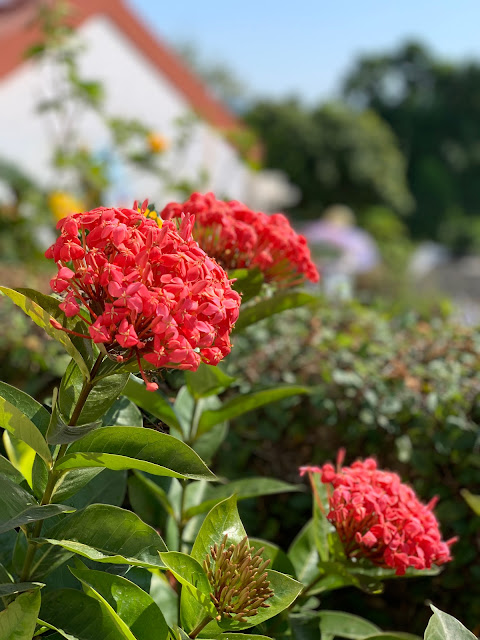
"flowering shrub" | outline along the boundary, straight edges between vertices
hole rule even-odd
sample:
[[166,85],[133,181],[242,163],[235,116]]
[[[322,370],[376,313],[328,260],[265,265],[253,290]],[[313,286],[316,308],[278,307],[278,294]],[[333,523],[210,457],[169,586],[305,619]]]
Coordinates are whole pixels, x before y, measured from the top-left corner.
[[226,269],[257,268],[261,271],[266,282],[272,282],[278,287],[286,287],[301,284],[305,279],[316,283],[319,279],[318,272],[310,257],[310,253],[305,238],[294,231],[286,217],[281,214],[268,215],[260,212],[254,212],[240,202],[234,201],[226,202],[217,200],[213,193],[202,194],[194,192],[185,203],[169,203],[160,214],[165,219],[177,218],[184,214],[190,214],[195,216],[194,236],[204,250],[213,257]]
[[[238,316],[240,297],[232,288],[224,270],[201,250],[191,236],[193,217],[183,216],[178,230],[172,221],[160,222],[144,215],[145,210],[102,208],[72,215],[58,222],[61,235],[45,254],[58,264],[58,272],[51,282],[52,290],[66,296],[60,307],[68,317],[78,316],[87,323],[90,338],[96,343],[105,345],[107,352],[121,362],[136,358],[141,369],[141,357],[157,369],[162,367],[196,370],[201,362],[216,364],[231,350],[229,335]],[[158,388],[155,383],[147,382],[149,391]]]
[[336,470],[329,462],[321,467],[300,467],[301,474],[319,473],[322,482],[333,485],[328,498],[330,510],[327,515],[328,520],[333,523],[342,543],[347,558],[365,557],[377,566],[394,568],[397,575],[404,575],[407,568],[424,569],[443,564],[451,560],[449,547],[455,542],[456,537],[444,542],[441,538],[438,523],[432,511],[437,499],[432,499],[426,506],[420,502],[412,488],[402,483],[397,473],[377,469],[377,462],[372,458],[356,461],[349,467],[341,467],[342,452]]

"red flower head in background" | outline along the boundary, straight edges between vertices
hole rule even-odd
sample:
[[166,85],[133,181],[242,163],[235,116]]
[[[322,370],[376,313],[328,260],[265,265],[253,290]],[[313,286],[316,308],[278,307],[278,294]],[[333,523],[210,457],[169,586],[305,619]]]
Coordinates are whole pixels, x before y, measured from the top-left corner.
[[268,215],[260,212],[254,212],[238,201],[225,202],[217,200],[213,193],[202,194],[194,193],[184,204],[169,203],[161,213],[162,218],[167,219],[179,217],[183,214],[193,214],[195,218],[194,235],[200,246],[227,270],[242,268],[257,268],[262,272],[266,282],[273,282],[280,287],[287,287],[302,283],[306,279],[316,283],[319,279],[319,274],[311,258],[306,239],[294,231],[286,217],[281,214]]
[[95,343],[103,344],[108,354],[121,362],[136,358],[149,390],[156,390],[157,384],[147,381],[141,366],[141,358],[152,364],[152,368],[170,368],[196,370],[201,362],[216,364],[231,351],[229,335],[239,314],[240,297],[231,287],[228,277],[222,268],[204,252],[192,238],[193,216],[182,216],[178,229],[173,221],[163,222],[150,214],[143,203],[142,210],[105,208],[101,207],[88,212],[71,215],[61,220],[57,225],[61,232],[60,238],[46,251],[46,257],[54,259],[59,271],[50,283],[54,292],[66,294],[60,307],[68,317],[78,316],[89,325],[89,336]]
[[329,491],[329,511],[326,518],[334,525],[348,557],[366,557],[377,566],[396,569],[396,575],[403,575],[408,567],[426,569],[434,565],[441,565],[451,560],[450,547],[457,538],[443,542],[438,523],[432,511],[438,499],[433,499],[426,505],[420,502],[412,488],[401,482],[400,477],[395,473],[378,469],[376,461],[371,458],[356,461],[349,467],[340,467],[344,452],[340,451],[336,470],[330,463],[320,467],[300,467],[300,474],[309,473],[314,488],[311,474],[320,474],[321,482],[333,485],[333,491]]

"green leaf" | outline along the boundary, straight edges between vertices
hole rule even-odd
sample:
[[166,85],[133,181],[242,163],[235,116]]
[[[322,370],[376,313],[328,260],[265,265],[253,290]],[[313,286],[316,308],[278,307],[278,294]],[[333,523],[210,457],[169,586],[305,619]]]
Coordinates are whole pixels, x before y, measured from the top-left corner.
[[314,591],[308,593],[319,593],[349,586],[353,586],[367,593],[376,594],[383,592],[383,585],[380,579],[357,570],[355,565],[344,560],[336,561],[318,562],[318,570],[322,576],[320,580],[316,583]]
[[480,495],[475,495],[466,489],[462,489],[460,493],[469,506],[474,512],[476,515],[480,515]]
[[8,476],[11,480],[17,484],[19,484],[25,480],[24,476],[12,465],[12,463],[3,456],[0,455],[0,474]]
[[70,640],[122,640],[126,637],[121,634],[109,610],[102,603],[79,590],[69,589],[59,589],[46,594],[42,601],[39,617],[41,623],[46,624],[49,628],[59,632],[61,636]]
[[178,593],[173,589],[168,580],[163,572],[154,572],[151,579],[150,591],[150,595],[156,603],[162,612],[169,626],[173,626],[178,620]]
[[167,512],[170,516],[174,516],[174,511],[166,492],[159,486],[149,478],[140,472],[134,471],[132,476],[128,480],[128,491],[130,503],[133,509],[141,518],[145,522],[157,528]]
[[203,607],[205,611],[204,615],[209,614],[213,617],[217,615],[216,610],[210,598],[210,594],[212,589],[207,576],[203,568],[200,563],[190,556],[179,552],[173,551],[159,554],[162,561],[175,577]]
[[75,510],[71,507],[62,505],[38,505],[32,495],[26,491],[5,475],[0,474],[0,533],[34,522],[45,519],[64,512],[71,512]]
[[21,582],[19,583],[8,583],[0,584],[0,597],[3,597],[34,590],[34,589],[38,589],[44,586],[44,584],[39,582]]
[[213,395],[217,395],[229,387],[236,380],[223,372],[219,365],[214,366],[201,363],[196,372],[186,371],[185,374],[186,384],[192,396],[197,399]]
[[49,426],[47,432],[46,439],[49,444],[67,444],[75,441],[101,425],[101,420],[86,424],[78,424],[74,426],[68,425],[66,420],[61,414],[58,408],[57,399],[57,391],[55,388],[53,399],[53,408]]
[[66,454],[56,465],[57,470],[88,467],[104,467],[115,470],[128,469],[136,469],[154,474],[180,478],[205,479],[215,479],[215,477],[198,455],[188,446],[172,436],[149,429],[136,427],[104,427],[89,434],[71,445]]
[[240,395],[224,403],[222,407],[216,410],[208,410],[202,413],[199,422],[197,433],[199,435],[220,422],[232,419],[253,410],[263,406],[294,395],[307,394],[312,391],[307,387],[294,385],[289,385]]
[[[179,425],[178,430],[185,440],[189,439],[192,429],[197,405],[187,386],[185,385],[180,388],[177,394],[174,405],[175,415],[177,416]],[[200,402],[207,402],[215,400],[214,398],[209,398],[207,399]]]
[[339,611],[334,611],[322,610],[318,612],[320,620],[320,628],[323,639],[324,636],[333,638],[337,637],[355,640],[360,640],[369,635],[377,634],[382,631],[376,625],[358,616]]
[[289,613],[289,621],[293,636],[293,640],[321,640],[320,633],[318,612],[304,611],[297,613]]
[[262,273],[258,268],[252,269],[237,269],[229,272],[229,278],[237,280],[233,284],[233,289],[242,294],[242,304],[244,304],[251,299],[260,293],[264,282],[264,278]]
[[134,513],[114,506],[93,504],[61,521],[58,525],[48,532],[48,537],[40,538],[39,541],[59,546],[69,551],[102,563],[125,564],[148,567],[159,567],[163,566],[158,555],[159,551],[163,552],[167,550],[162,539],[153,528],[147,525]]
[[172,406],[161,394],[159,391],[155,392],[151,392],[147,391],[144,382],[132,375],[131,374],[123,391],[123,394],[141,408],[154,416],[166,424],[170,427],[182,431],[178,419]]
[[247,634],[242,633],[236,634],[238,633],[232,633],[228,632],[228,633],[219,635],[217,640],[270,640],[272,639],[265,636],[247,633]]
[[272,495],[280,493],[289,492],[302,491],[303,487],[299,485],[292,485],[276,479],[263,477],[250,477],[230,482],[221,486],[207,487],[206,492],[206,499],[199,504],[187,509],[185,515],[187,519],[204,512],[210,509],[220,501],[230,496],[235,494],[238,500],[253,498],[266,495]]
[[201,564],[212,547],[216,544],[220,545],[225,535],[228,535],[228,540],[230,544],[237,544],[245,537],[246,533],[238,513],[236,496],[232,496],[216,505],[207,515],[198,533],[190,555]]
[[[297,578],[306,586],[314,582],[321,575],[318,570],[319,555],[315,543],[314,527],[313,520],[309,520],[294,540],[288,552],[288,556],[292,563],[295,569]],[[313,595],[315,591],[314,589],[308,592]]]
[[48,469],[43,459],[29,446],[23,441],[8,433],[8,431],[3,431],[3,442],[5,450],[12,464],[20,473],[22,477],[22,481],[26,480],[28,484],[32,489],[37,497],[43,496],[48,478]]
[[[338,538],[333,526],[328,520],[314,496],[313,501],[313,517],[315,542],[320,560],[324,562],[329,560],[331,553],[335,548],[334,537]],[[328,502],[326,485],[322,483],[318,474],[312,474],[317,496],[318,496],[324,509],[328,509]]]
[[120,396],[102,417],[102,424],[105,426],[115,425],[116,426],[130,426],[143,427],[143,419],[142,414],[138,407],[125,396]]
[[459,621],[455,618],[432,605],[430,605],[433,612],[425,632],[424,640],[477,640],[476,636],[470,631]]
[[93,503],[109,504],[119,506],[123,503],[126,491],[127,471],[113,471],[101,468],[89,468],[70,471],[69,473],[62,476],[56,486],[54,495],[55,501],[72,496],[69,502],[79,510]]
[[304,292],[288,291],[283,291],[246,308],[242,308],[238,319],[235,326],[234,332],[238,332],[243,330],[250,325],[283,311],[294,308],[317,303],[317,298]]
[[[37,300],[41,300],[41,294],[30,297],[30,290],[23,290],[21,292],[5,287],[0,286],[0,290],[13,301],[15,305],[22,309],[36,324],[45,330],[48,335],[63,345],[69,355],[74,359],[85,378],[89,379],[89,370],[82,356],[66,332],[56,329],[50,324],[50,320],[55,318],[51,314],[51,310],[46,310],[39,304],[32,299],[34,296]],[[34,295],[39,292],[33,292]],[[50,298],[46,295],[45,298]]]
[[51,463],[51,454],[47,444],[42,434],[32,421],[20,410],[3,397],[0,397],[0,426],[7,430],[11,434],[25,443],[40,455],[47,463]]
[[153,634],[159,640],[167,640],[169,631],[164,617],[158,606],[150,596],[138,586],[126,578],[99,571],[84,569],[70,569],[73,575],[85,585],[98,593],[130,630],[135,640],[151,640]]
[[361,640],[422,640],[419,636],[407,633],[390,631],[387,631],[372,635],[366,636]]
[[16,407],[22,413],[39,429],[44,437],[46,434],[50,419],[50,413],[39,403],[33,398],[26,393],[4,382],[0,382],[0,396]]
[[[122,392],[128,380],[129,374],[115,374],[97,381],[90,392],[78,420],[78,424],[83,425],[94,422],[103,417],[104,413],[109,409]],[[73,410],[81,394],[85,378],[83,373],[74,361],[70,361],[60,385],[58,400],[58,407],[68,423],[72,415]]]
[[39,590],[35,589],[34,591],[21,594],[0,613],[0,636],[1,640],[32,640],[34,633],[41,601]]
[[263,550],[260,556],[265,560],[269,558],[271,562],[269,568],[288,575],[295,576],[295,571],[292,563],[284,551],[278,546],[268,541],[262,539],[249,537],[249,544],[257,551],[263,547]]

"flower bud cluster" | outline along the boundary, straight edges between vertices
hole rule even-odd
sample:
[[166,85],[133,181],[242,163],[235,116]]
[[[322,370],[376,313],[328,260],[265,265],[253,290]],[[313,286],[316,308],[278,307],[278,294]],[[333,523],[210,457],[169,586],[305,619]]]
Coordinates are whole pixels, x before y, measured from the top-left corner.
[[453,538],[446,542],[442,540],[438,522],[432,511],[438,499],[433,499],[426,505],[420,502],[413,489],[402,482],[399,476],[395,473],[378,469],[376,461],[371,457],[363,461],[358,460],[350,466],[334,468],[330,463],[320,467],[302,467],[299,473],[319,473],[323,483],[334,485],[329,497],[329,510],[327,517],[334,525],[343,545],[346,555],[351,558],[366,557],[377,566],[395,569],[397,575],[403,575],[408,567],[425,570],[433,565],[441,565],[451,560],[450,547],[457,539]]
[[[57,262],[58,272],[51,282],[52,290],[65,296],[60,307],[68,317],[79,316],[89,325],[89,337],[96,343],[104,345],[108,353],[120,362],[136,358],[142,372],[141,357],[156,369],[163,367],[190,370],[196,370],[201,362],[216,364],[231,351],[230,333],[239,314],[240,296],[233,290],[225,271],[199,247],[192,237],[193,216],[182,216],[178,229],[173,221],[163,221],[149,212],[145,202],[141,210],[107,208],[101,207],[85,213],[76,213],[61,220],[56,226],[62,233],[45,255]],[[154,391],[157,386],[147,380],[147,388]]]
[[279,213],[271,215],[253,211],[238,201],[225,202],[217,200],[213,193],[201,194],[195,193],[184,203],[169,203],[161,213],[164,219],[180,217],[183,213],[195,215],[194,236],[204,250],[213,257],[227,270],[242,268],[257,268],[262,272],[266,282],[272,282],[279,287],[287,287],[299,284],[306,280],[316,282],[320,279],[318,272],[311,258],[306,239],[294,231],[286,217]]
[[265,571],[271,560],[262,560],[261,555],[263,548],[255,552],[249,547],[247,536],[238,544],[228,545],[228,535],[225,535],[221,545],[215,544],[205,558],[203,565],[213,590],[211,599],[218,613],[217,620],[227,617],[246,624],[248,617],[256,615],[261,608],[267,608],[271,605],[266,602],[273,594],[268,579],[268,575]]

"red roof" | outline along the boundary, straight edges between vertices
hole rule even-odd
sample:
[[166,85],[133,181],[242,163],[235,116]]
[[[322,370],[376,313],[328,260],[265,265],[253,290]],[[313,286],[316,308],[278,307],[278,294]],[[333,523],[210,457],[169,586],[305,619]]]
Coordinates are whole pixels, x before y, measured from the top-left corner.
[[[213,97],[200,79],[188,69],[181,59],[158,39],[129,7],[121,0],[70,0],[73,10],[69,21],[72,26],[78,27],[90,17],[96,15],[103,15],[109,18],[130,40],[142,53],[172,84],[179,92],[183,94],[193,109],[210,124],[221,129],[229,129],[241,127],[241,123],[225,106]],[[12,71],[24,61],[24,54],[27,49],[41,40],[42,35],[37,25],[32,23],[38,5],[41,0],[11,0],[11,11],[4,8],[0,10],[0,79]]]

